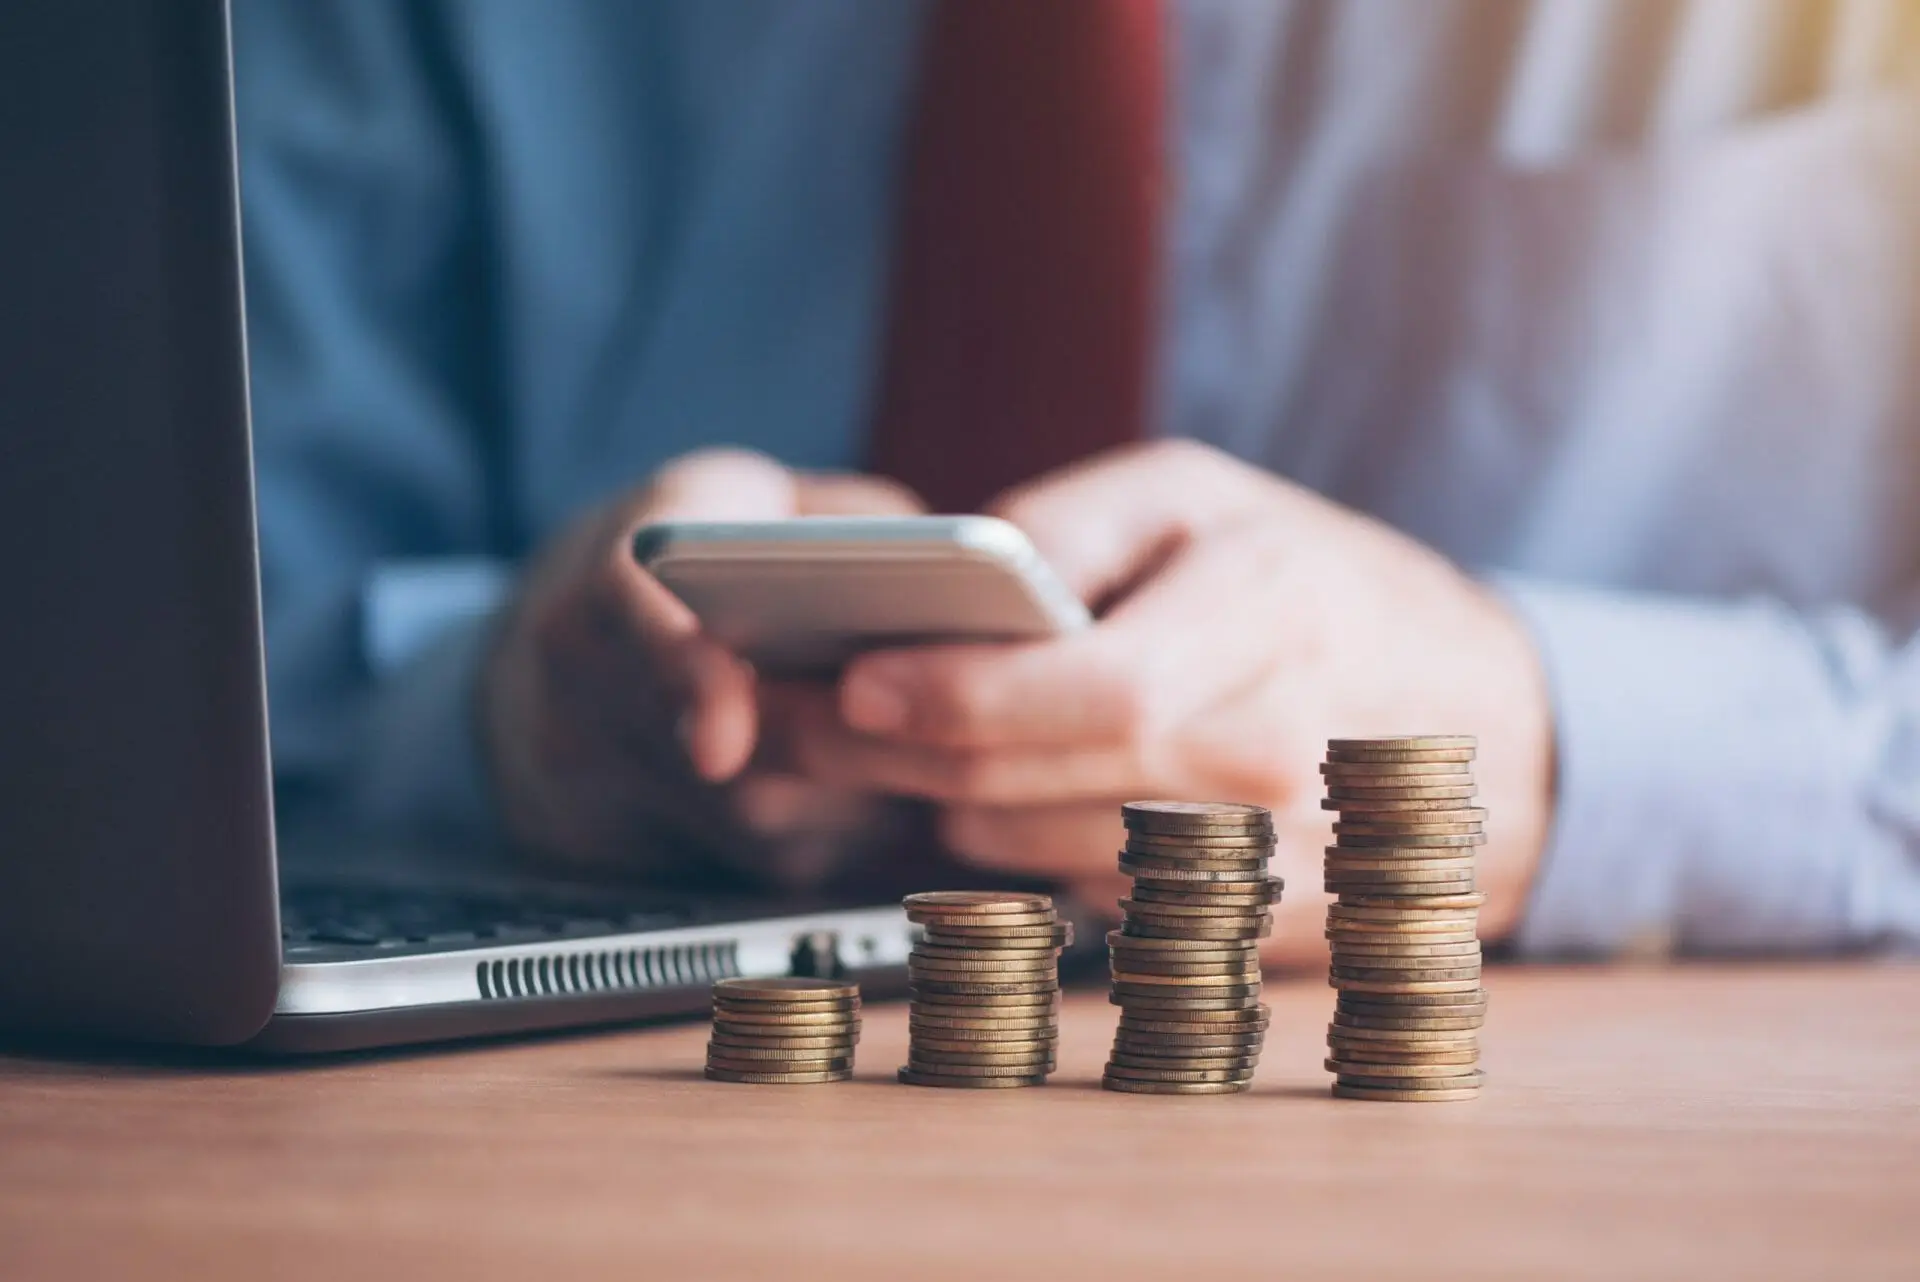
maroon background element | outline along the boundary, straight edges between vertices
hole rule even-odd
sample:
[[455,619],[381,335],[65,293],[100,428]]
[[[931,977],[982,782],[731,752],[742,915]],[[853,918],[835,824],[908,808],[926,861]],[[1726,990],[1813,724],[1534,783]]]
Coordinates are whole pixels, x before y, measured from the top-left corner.
[[931,22],[903,192],[888,336],[871,451],[874,470],[913,486],[937,512],[970,512],[1008,486],[1145,433],[1159,261],[1165,81],[1161,0],[943,0]]

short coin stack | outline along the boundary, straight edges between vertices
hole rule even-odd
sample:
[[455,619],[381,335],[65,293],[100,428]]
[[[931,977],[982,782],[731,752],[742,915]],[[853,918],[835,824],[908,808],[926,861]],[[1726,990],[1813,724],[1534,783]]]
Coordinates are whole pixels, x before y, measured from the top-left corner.
[[1110,1090],[1148,1094],[1223,1094],[1244,1091],[1251,1083],[1270,1015],[1262,1003],[1257,940],[1272,933],[1272,907],[1283,885],[1266,870],[1275,845],[1271,814],[1262,807],[1232,803],[1142,801],[1122,807],[1128,842],[1120,854],[1120,870],[1133,878],[1132,894],[1121,901],[1123,928],[1109,934],[1113,1001],[1122,1011],[1103,1085]]
[[1469,735],[1330,740],[1323,772],[1328,792],[1322,807],[1340,812],[1324,863],[1326,889],[1339,897],[1327,910],[1332,959],[1330,981],[1339,993],[1329,1040],[1334,1096],[1407,1102],[1473,1099],[1480,1087],[1477,1032],[1486,1011],[1476,917],[1484,896],[1475,891],[1475,848],[1483,843],[1484,810],[1475,807],[1472,767],[1476,741]]
[[760,1084],[796,1084],[834,1082],[850,1079],[860,1027],[858,986],[852,983],[812,978],[734,978],[717,981],[712,989],[713,1025],[707,1052],[706,1078],[719,1081]]
[[982,1089],[1042,1085],[1054,1067],[1058,1030],[1058,956],[1072,940],[1070,925],[1059,920],[1050,897],[1041,894],[957,891],[911,894],[903,900],[909,919],[925,931],[911,950],[908,963],[911,991],[908,1064],[898,1071],[899,1081],[914,1085]]

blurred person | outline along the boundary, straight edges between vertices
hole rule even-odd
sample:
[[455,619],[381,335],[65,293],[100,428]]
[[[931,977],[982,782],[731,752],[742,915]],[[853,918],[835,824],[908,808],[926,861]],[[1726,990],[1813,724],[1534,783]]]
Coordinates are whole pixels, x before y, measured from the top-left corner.
[[[1920,938],[1920,197],[1920,11],[1902,0],[1442,0],[1416,5],[1298,0],[240,0],[236,47],[275,758],[283,803],[398,832],[496,836],[579,868],[632,868],[670,832],[783,882],[816,881],[886,833],[892,797],[930,803],[945,847],[990,875],[1039,877],[1111,904],[1119,801],[1153,794],[1260,801],[1275,807],[1289,889],[1270,956],[1305,960],[1319,950],[1317,759],[1329,734],[1476,732],[1488,824],[1483,933],[1532,953],[1853,947]],[[1013,519],[1099,613],[1090,632],[1045,644],[894,651],[857,660],[834,690],[772,687],[702,637],[688,613],[627,559],[626,535],[644,520],[912,512],[928,505]]]

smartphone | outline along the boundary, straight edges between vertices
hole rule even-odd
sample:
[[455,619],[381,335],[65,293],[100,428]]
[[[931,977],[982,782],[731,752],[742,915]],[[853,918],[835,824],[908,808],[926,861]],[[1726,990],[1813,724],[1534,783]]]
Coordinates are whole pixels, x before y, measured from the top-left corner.
[[963,516],[891,518],[812,517],[762,522],[663,522],[637,530],[632,547],[634,558],[691,609],[709,635],[771,676],[828,677],[861,651],[929,643],[1033,640],[1088,627],[1091,617],[1017,527],[993,517]]

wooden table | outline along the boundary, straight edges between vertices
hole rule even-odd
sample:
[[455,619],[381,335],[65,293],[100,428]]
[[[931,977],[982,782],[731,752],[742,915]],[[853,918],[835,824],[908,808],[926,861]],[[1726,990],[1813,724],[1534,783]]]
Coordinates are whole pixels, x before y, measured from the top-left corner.
[[1065,1006],[1060,1075],[1044,1090],[968,1093],[906,1088],[890,1081],[904,1047],[904,1007],[870,1007],[858,1082],[828,1087],[754,1088],[702,1082],[703,1028],[690,1026],[294,1067],[67,1060],[22,1054],[0,1060],[0,1278],[46,1278],[678,1278],[1098,1279],[1199,1277],[1419,1279],[1920,1278],[1920,967],[1863,965],[1494,970],[1485,1098],[1469,1105],[1391,1105],[1329,1100],[1320,1061],[1330,990],[1307,979],[1271,984],[1275,1020],[1257,1090],[1239,1098],[1170,1099],[1114,1095],[1094,1088],[1114,1016],[1099,994],[1078,994]]

